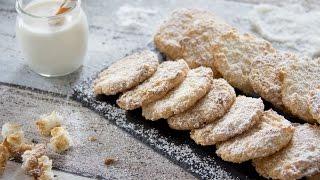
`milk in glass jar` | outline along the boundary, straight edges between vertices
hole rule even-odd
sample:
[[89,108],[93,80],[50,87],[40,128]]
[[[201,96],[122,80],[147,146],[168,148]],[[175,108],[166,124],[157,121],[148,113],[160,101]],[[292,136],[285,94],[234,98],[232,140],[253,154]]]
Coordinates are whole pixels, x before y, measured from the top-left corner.
[[82,65],[86,55],[88,40],[88,27],[87,18],[81,7],[81,0],[16,0],[16,9],[18,13],[16,25],[16,35],[23,54],[28,64],[32,70],[41,75],[49,77],[66,75],[75,71]]

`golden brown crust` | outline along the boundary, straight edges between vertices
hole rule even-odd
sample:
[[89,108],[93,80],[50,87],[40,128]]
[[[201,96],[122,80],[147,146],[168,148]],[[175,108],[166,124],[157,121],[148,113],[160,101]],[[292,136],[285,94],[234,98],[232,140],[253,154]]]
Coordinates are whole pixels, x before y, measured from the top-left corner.
[[181,113],[192,107],[198,100],[205,96],[210,89],[211,85],[212,76],[212,72],[210,68],[202,67],[198,67],[200,68],[193,69],[189,71],[186,78],[179,86],[172,90],[163,98],[159,100],[142,107],[142,114],[146,119],[153,120],[158,120],[158,119],[171,117],[172,115]]
[[172,129],[183,130],[190,130],[200,128],[207,124],[211,123],[220,118],[228,111],[235,100],[236,96],[235,92],[232,86],[231,86],[223,79],[212,79],[212,85],[211,89],[206,96],[205,96],[193,107],[187,111],[170,117],[167,121],[169,125]]
[[214,64],[216,68],[229,83],[233,86],[239,89],[247,94],[254,94],[253,90],[249,81],[249,74],[251,69],[251,65],[257,56],[275,52],[275,50],[270,43],[264,40],[248,34],[240,35],[237,32],[232,31],[220,37],[218,44],[214,45],[213,51],[215,59]]
[[280,151],[270,156],[264,158],[260,158],[253,160],[253,164],[259,174],[267,178],[278,179],[299,179],[306,176],[311,176],[320,173],[320,128],[316,125],[305,124],[303,125],[296,125],[293,137],[288,146]]
[[320,89],[315,89],[317,90],[314,90],[310,92],[308,104],[309,104],[309,111],[313,118],[316,119],[319,124],[320,124]]
[[242,134],[222,143],[218,144],[216,153],[224,160],[236,163],[241,163],[249,160],[268,156],[278,151],[287,145],[290,141],[293,135],[294,129],[290,122],[282,116],[278,115],[274,110],[264,111],[260,117],[260,121],[251,129]]
[[175,61],[167,61],[160,64],[158,68],[154,74],[147,80],[132,90],[126,92],[117,100],[117,104],[123,109],[128,110],[132,110],[155,101],[162,98],[172,89],[180,84],[185,78],[189,69],[188,65],[186,64],[184,60],[179,60]]
[[52,171],[52,160],[51,160],[46,156],[40,156],[42,157],[38,158],[38,167],[37,169],[38,175],[37,175],[39,180],[52,180],[54,179],[54,175]]
[[38,158],[46,154],[46,146],[43,144],[37,144],[30,150],[25,151],[22,156],[22,161],[23,161],[22,165],[22,169],[27,173],[25,174],[33,175],[38,172],[33,171],[38,167]]
[[24,134],[21,128],[21,125],[14,123],[6,123],[2,126],[2,130],[1,133],[3,138],[12,146],[17,146],[24,142]]
[[217,38],[226,32],[234,29],[222,20],[214,15],[213,13],[206,11],[194,9],[180,9],[173,12],[169,19],[163,23],[156,33],[154,37],[154,41],[157,48],[160,52],[162,52],[172,59],[185,59],[188,64],[190,68],[195,68],[201,66],[206,66],[212,68],[214,77],[220,76],[213,66],[214,57],[213,59],[213,53],[211,52],[211,48]]
[[40,119],[36,121],[36,126],[40,134],[44,136],[49,136],[51,131],[54,127],[58,127],[61,126],[61,116],[60,118],[54,110],[50,115],[43,115]]
[[251,66],[251,71],[249,77],[250,83],[255,93],[259,94],[263,98],[271,103],[279,109],[283,110],[284,108],[282,101],[281,88],[281,83],[279,78],[279,74],[280,70],[292,63],[297,62],[299,58],[295,54],[289,53],[275,53],[273,54],[261,55],[255,58],[255,59]]
[[[303,59],[285,68],[280,73],[280,80],[282,81],[281,92],[282,96],[282,100],[286,108],[294,115],[308,122],[312,123],[316,122],[318,116],[317,113],[317,93],[313,94],[320,86],[320,80],[319,76],[320,72],[320,58],[318,59]],[[311,112],[309,111],[311,107]]]
[[1,176],[4,172],[7,164],[7,162],[10,156],[9,153],[8,149],[4,145],[0,144],[0,174]]
[[157,55],[153,52],[148,50],[143,50],[145,51],[138,52],[119,60],[103,71],[99,74],[97,79],[94,82],[93,88],[95,94],[115,95],[117,93],[126,91],[136,86],[151,76],[155,72],[158,65],[159,64]]
[[51,130],[52,139],[51,137],[50,141],[50,145],[55,152],[60,153],[64,151],[65,151],[70,148],[71,144],[72,144],[71,139],[68,132],[62,127],[56,127]]
[[52,165],[52,160],[50,160],[46,155],[45,157],[46,152],[46,148],[44,144],[39,144],[35,146],[30,150],[26,151],[22,156],[22,168],[25,172],[27,174],[32,176],[36,179],[43,180],[52,180],[53,178]]
[[14,146],[9,143],[8,142],[6,138],[2,143],[2,145],[6,147],[8,151],[11,158],[20,159],[21,156],[25,151],[30,150],[35,146],[32,144],[28,144],[24,143],[24,142],[18,145],[16,145]]
[[192,130],[191,133],[191,137],[197,144],[204,145],[213,145],[219,142],[228,140],[229,139],[244,132],[250,128],[257,123],[259,119],[259,115],[263,112],[264,105],[261,99],[254,98],[242,96],[238,96],[227,114],[226,114],[220,119],[200,129]]

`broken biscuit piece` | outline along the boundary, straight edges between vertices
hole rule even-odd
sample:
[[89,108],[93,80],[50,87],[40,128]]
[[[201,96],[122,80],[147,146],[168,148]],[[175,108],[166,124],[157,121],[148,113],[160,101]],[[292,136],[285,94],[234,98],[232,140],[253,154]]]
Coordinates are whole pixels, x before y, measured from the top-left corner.
[[20,158],[20,156],[25,152],[23,151],[29,150],[31,149],[33,145],[27,144],[25,143],[24,134],[22,130],[20,125],[13,123],[5,123],[2,127],[2,135],[4,139],[4,140],[2,143],[2,145],[6,147],[9,152],[10,156],[11,157],[16,158]]
[[22,156],[22,161],[23,161],[22,165],[22,169],[26,172],[26,174],[30,175],[34,175],[38,173],[38,172],[34,170],[36,170],[38,166],[38,158],[46,154],[46,146],[43,144],[37,144],[30,150],[25,151]]
[[108,166],[109,165],[114,164],[116,161],[116,159],[112,158],[106,158],[104,162],[104,164]]
[[6,139],[5,139],[2,144],[2,145],[6,147],[9,152],[10,156],[11,157],[15,159],[20,159],[22,154],[27,150],[31,150],[32,149],[34,145],[32,144],[28,144],[24,143],[24,142],[19,145],[13,146],[8,143]]
[[45,136],[49,136],[51,131],[53,128],[61,126],[61,118],[54,110],[50,115],[46,115],[42,116],[39,120],[36,121],[36,124],[37,128],[41,135]]
[[52,171],[52,160],[51,160],[46,156],[40,156],[42,157],[38,158],[38,169],[39,175],[38,173],[39,180],[52,180],[54,177],[54,175]]
[[27,151],[22,155],[23,159],[22,169],[26,172],[26,174],[30,175],[40,180],[52,180],[54,176],[52,170],[52,161],[48,157],[44,155],[46,152],[45,146],[42,144],[40,144],[35,146],[32,150]]
[[24,142],[24,134],[21,128],[21,125],[19,125],[15,123],[5,123],[2,127],[2,131],[1,133],[3,137],[4,140],[5,138],[7,142],[12,146],[17,146]]
[[7,163],[8,160],[10,155],[8,150],[4,145],[0,144],[0,175],[2,175],[3,174],[6,167]]
[[69,149],[72,143],[71,139],[68,132],[62,127],[56,127],[51,130],[52,139],[51,137],[50,141],[50,145],[55,152],[60,153]]

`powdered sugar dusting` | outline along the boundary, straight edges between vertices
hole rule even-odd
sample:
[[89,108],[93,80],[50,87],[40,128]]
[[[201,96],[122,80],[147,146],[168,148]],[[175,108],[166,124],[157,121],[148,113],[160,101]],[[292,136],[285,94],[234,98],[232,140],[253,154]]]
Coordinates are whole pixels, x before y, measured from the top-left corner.
[[233,176],[230,172],[225,171],[223,167],[216,163],[214,157],[212,157],[215,151],[212,151],[212,155],[204,155],[196,153],[191,144],[185,143],[178,144],[168,137],[161,135],[161,129],[150,127],[137,120],[139,117],[133,119],[135,120],[128,119],[127,112],[115,106],[104,101],[99,101],[94,97],[91,86],[92,79],[88,79],[81,84],[75,87],[75,93],[74,98],[81,101],[85,105],[103,115],[104,117],[123,129],[149,145],[158,152],[168,157],[175,162],[181,166],[186,168],[193,173],[204,179],[239,179]]
[[134,31],[144,29],[148,29],[148,24],[150,24],[145,22],[150,21],[150,17],[155,16],[158,11],[155,9],[147,9],[139,7],[135,7],[127,4],[122,6],[121,6],[117,12],[116,13],[118,21],[117,19],[117,21],[119,25],[127,29],[127,30]]

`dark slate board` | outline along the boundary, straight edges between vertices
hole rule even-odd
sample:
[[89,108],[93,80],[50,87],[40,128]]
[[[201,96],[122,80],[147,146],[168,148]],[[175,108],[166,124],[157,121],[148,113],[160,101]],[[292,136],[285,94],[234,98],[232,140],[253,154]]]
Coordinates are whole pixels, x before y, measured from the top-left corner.
[[[190,139],[188,131],[178,131],[170,129],[165,120],[153,121],[147,121],[141,115],[141,109],[130,111],[121,110],[116,104],[116,100],[119,96],[107,96],[101,95],[97,97],[94,96],[92,90],[92,82],[95,77],[93,77],[77,85],[74,89],[73,99],[80,102],[85,106],[100,114],[117,126],[152,148],[186,170],[190,172],[200,179],[228,179],[232,178],[237,179],[262,179],[256,172],[250,162],[239,164],[228,163],[215,155],[215,146],[200,146]],[[159,54],[162,60],[166,58],[163,55]],[[152,45],[148,47],[154,50]]]

